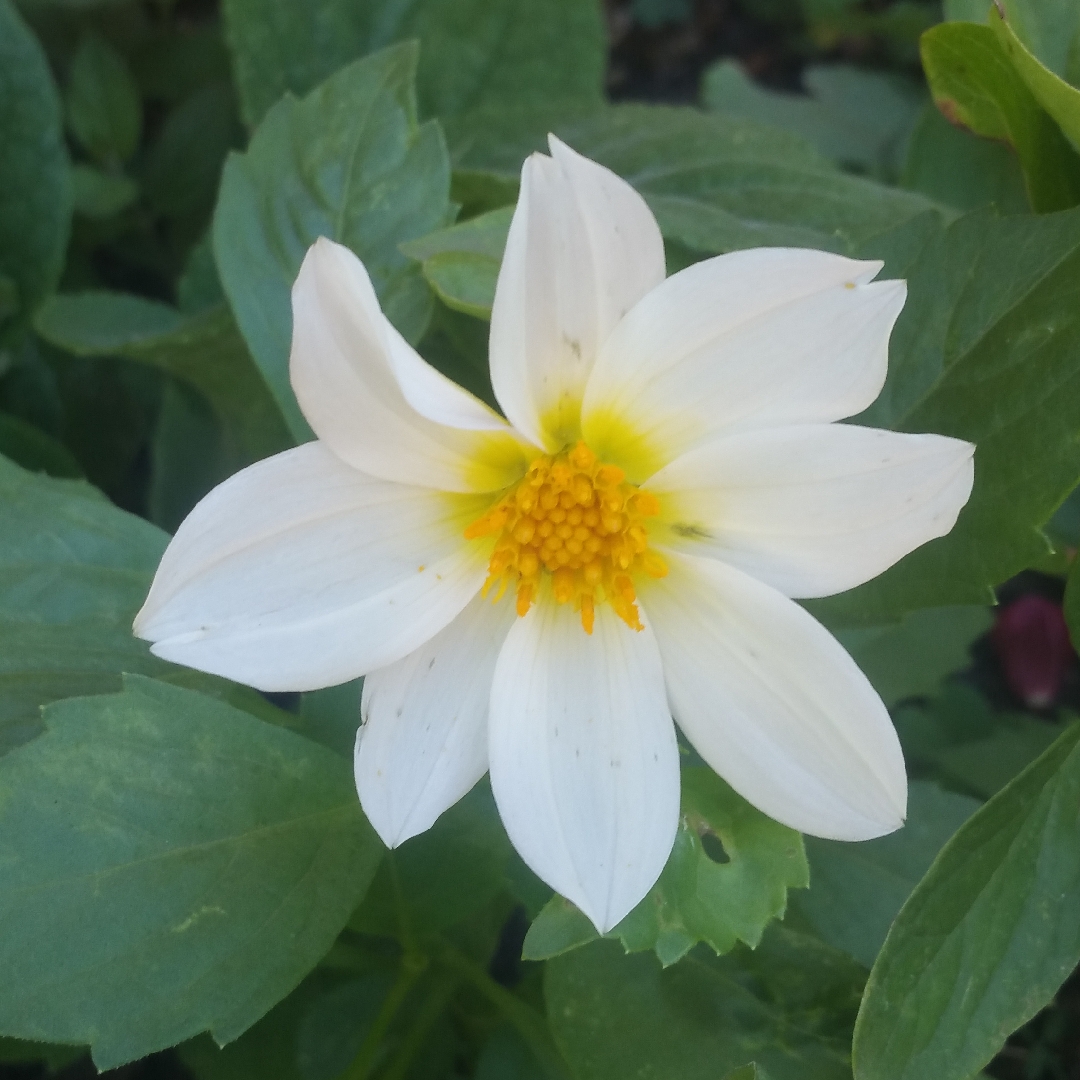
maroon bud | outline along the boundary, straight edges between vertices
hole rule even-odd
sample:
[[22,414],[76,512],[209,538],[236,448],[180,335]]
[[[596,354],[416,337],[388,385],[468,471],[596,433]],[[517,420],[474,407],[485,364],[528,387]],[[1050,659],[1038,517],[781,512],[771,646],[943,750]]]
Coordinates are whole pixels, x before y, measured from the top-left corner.
[[992,633],[992,640],[1010,688],[1014,695],[1031,708],[1049,707],[1057,698],[1072,660],[1073,653],[1061,604],[1035,594],[1028,594],[1001,609]]

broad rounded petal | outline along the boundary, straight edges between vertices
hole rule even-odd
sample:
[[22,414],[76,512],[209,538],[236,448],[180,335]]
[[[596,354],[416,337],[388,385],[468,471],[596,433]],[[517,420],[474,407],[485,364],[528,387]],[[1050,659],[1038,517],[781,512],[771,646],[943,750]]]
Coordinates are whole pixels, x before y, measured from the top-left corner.
[[488,716],[495,662],[516,615],[512,599],[506,598],[496,604],[478,595],[450,624],[415,651],[390,666],[372,672],[365,678],[361,708],[363,724],[358,732],[354,760],[355,777],[360,800],[367,817],[385,844],[392,848],[431,827],[439,816],[468,792],[488,769]]
[[693,554],[717,557],[792,597],[819,597],[846,590],[875,577],[918,546],[951,530],[972,489],[974,445],[959,440],[930,434],[904,434],[843,424],[767,428],[722,438],[686,453],[649,479],[647,487],[661,498],[662,517],[652,529],[656,541]]
[[891,832],[902,826],[906,810],[906,774],[900,745],[885,706],[852,659],[821,625],[783,594],[722,563],[664,551],[670,570],[667,578],[642,583],[640,600],[654,627],[663,661],[669,701],[679,726],[704,760],[745,798],[774,819],[806,833],[838,840],[865,840]]
[[871,282],[882,263],[856,261],[819,251],[795,249],[755,249],[727,254],[693,265],[670,278],[639,302],[616,327],[602,349],[589,381],[581,420],[586,441],[602,458],[622,464],[633,478],[641,480],[689,449],[724,434],[755,427],[827,422],[852,416],[868,406],[880,392],[886,375],[888,340],[907,293],[903,281]]
[[519,198],[511,224],[496,289],[490,332],[491,377],[496,397],[513,426],[552,452],[578,436],[580,407],[586,380],[601,346],[625,312],[665,278],[663,242],[651,211],[633,188],[609,170],[581,156],[552,136],[550,142],[552,157],[534,153],[524,164]]
[[549,599],[539,603],[512,627],[497,661],[491,699],[490,764],[492,788],[509,837],[526,863],[548,884],[576,904],[602,933],[614,926],[644,897],[662,871],[674,841],[679,815],[679,756],[653,631],[632,632],[606,604],[597,606],[593,634],[584,634],[578,613]]
[[524,443],[494,411],[431,367],[416,354],[384,316],[364,265],[350,250],[323,237],[309,248],[292,291],[293,325],[290,377],[300,408],[318,436],[343,462],[382,479],[452,491],[492,491],[506,486],[522,475],[528,455]]
[[437,633],[463,609],[484,581],[488,552],[463,538],[464,529],[483,507],[484,500],[373,479],[350,468],[316,441],[264,460],[238,473],[208,494],[183,522],[162,559],[148,597],[134,624],[137,635],[154,642],[152,650],[159,657],[271,691],[306,690],[340,683],[397,660]]

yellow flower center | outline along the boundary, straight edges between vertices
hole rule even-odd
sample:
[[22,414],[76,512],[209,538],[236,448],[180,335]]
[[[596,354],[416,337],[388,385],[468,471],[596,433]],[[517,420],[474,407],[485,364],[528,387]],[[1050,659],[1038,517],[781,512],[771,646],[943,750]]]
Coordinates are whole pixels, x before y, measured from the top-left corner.
[[601,463],[582,441],[560,454],[536,457],[522,480],[464,532],[468,540],[497,535],[483,592],[485,596],[494,588],[496,602],[511,585],[516,589],[516,612],[523,617],[536,599],[544,575],[550,576],[554,598],[560,603],[572,603],[581,614],[583,629],[592,634],[596,601],[605,599],[624,622],[634,630],[642,630],[632,576],[639,572],[658,579],[669,572],[664,560],[650,548],[643,520],[660,512],[657,497],[626,482],[624,472],[615,465]]

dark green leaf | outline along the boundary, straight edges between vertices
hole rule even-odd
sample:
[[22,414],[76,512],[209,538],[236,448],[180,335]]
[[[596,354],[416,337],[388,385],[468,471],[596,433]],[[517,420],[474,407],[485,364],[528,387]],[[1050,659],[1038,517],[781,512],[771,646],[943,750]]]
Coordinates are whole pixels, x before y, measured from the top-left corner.
[[45,472],[51,476],[63,478],[77,478],[82,475],[80,467],[64,445],[22,419],[0,412],[0,454],[27,470]]
[[965,1080],[990,1060],[1008,1035],[1046,1005],[1080,958],[1080,725],[1075,724],[1042,756],[969,820],[949,843],[901,911],[870,976],[856,1031],[854,1055],[857,1078],[868,1080],[933,1077],[937,1080]]
[[724,60],[707,69],[703,78],[702,99],[706,107],[724,114],[782,128],[810,141],[824,156],[837,163],[884,179],[896,179],[903,161],[907,142],[925,94],[912,82],[893,74],[863,70],[849,65],[811,65],[802,73],[808,94],[783,93],[762,88],[749,79],[736,61]]
[[29,1064],[43,1063],[50,1076],[82,1057],[85,1052],[83,1048],[4,1038],[0,1038],[0,1063]]
[[352,929],[366,933],[400,936],[403,923],[420,936],[453,926],[491,902],[503,884],[503,871],[511,851],[486,780],[445,813],[431,829],[407,841],[386,860],[364,904],[349,923]]
[[156,210],[177,222],[187,234],[197,235],[205,229],[214,205],[223,166],[229,150],[242,144],[242,129],[238,117],[234,91],[228,83],[214,83],[198,90],[169,114],[147,157],[142,180],[147,202]]
[[[756,948],[767,923],[785,913],[788,889],[805,887],[810,881],[801,835],[756,811],[708,768],[695,767],[682,771],[682,817],[671,855],[660,878],[649,895],[606,936],[620,940],[628,953],[652,949],[665,967],[681,959],[699,941],[707,942],[717,954],[729,952],[740,940]],[[557,896],[550,901],[529,930],[522,953],[527,960],[546,960],[597,938],[590,921],[565,900]]]
[[72,182],[75,213],[93,220],[104,220],[114,216],[132,204],[138,197],[139,191],[136,183],[125,175],[106,172],[88,165],[76,165],[72,171]]
[[852,960],[812,938],[774,927],[754,952],[743,946],[720,958],[700,949],[667,970],[650,954],[625,956],[616,944],[603,941],[554,959],[546,964],[545,993],[555,1039],[578,1080],[713,1080],[752,1061],[765,1068],[772,1080],[851,1080],[848,1042],[864,974]]
[[[839,597],[807,605],[835,624],[845,617],[880,622],[928,605],[991,602],[990,588],[1037,561],[1049,547],[1040,530],[1080,477],[1080,334],[1080,310],[1074,301],[1080,282],[1080,210],[1049,216],[998,219],[988,213],[970,215],[941,233],[931,229],[917,238],[916,255],[888,262],[883,276],[907,276],[909,299],[892,336],[888,379],[881,395],[858,421],[904,431],[935,432],[966,439],[976,444],[974,492],[951,534],[924,545],[873,581]],[[870,244],[866,254],[878,254],[882,247]]]
[[946,23],[928,31],[921,41],[923,64],[935,100],[947,118],[982,136],[1006,141],[1016,149],[1023,169],[1030,203],[1036,211],[1047,212],[1071,207],[1080,202],[1080,158],[1025,83],[991,28],[968,23]]
[[908,816],[905,826],[896,833],[863,843],[843,843],[807,837],[805,841],[810,862],[810,890],[793,894],[792,905],[828,943],[845,951],[870,969],[898,912],[943,845],[980,805],[976,800],[942,790],[932,783],[916,782],[909,786]]
[[855,628],[838,631],[837,637],[863,670],[886,704],[891,707],[906,698],[926,696],[937,692],[944,677],[970,665],[970,648],[973,642],[991,627],[992,617],[987,607],[945,607],[923,609],[909,614],[900,622],[872,628]]
[[[556,124],[552,130],[575,149],[611,168],[641,191],[656,214],[665,237],[705,253],[772,244],[806,246],[845,251],[872,236],[935,207],[920,196],[840,173],[804,140],[773,128],[685,108],[627,105],[591,112],[583,118]],[[480,169],[515,179],[528,152],[543,148],[547,127],[537,117],[506,112],[472,131],[471,141],[458,153],[455,168]]]
[[1023,212],[1029,208],[1023,177],[1015,152],[1007,145],[979,137],[950,123],[932,103],[928,102],[912,133],[901,181],[904,186],[960,210],[969,211],[991,204],[1008,213]]
[[289,95],[274,107],[257,130],[246,153],[229,157],[213,226],[218,269],[241,330],[297,441],[310,439],[310,431],[296,403],[287,377],[291,329],[290,289],[307,248],[322,235],[351,247],[363,260],[387,315],[410,341],[420,338],[430,317],[431,295],[417,265],[400,252],[398,245],[449,223],[449,162],[440,129],[434,121],[417,127],[413,85],[417,49],[407,45],[394,47],[344,68],[299,102]]
[[422,58],[417,84],[424,115],[447,116],[493,105],[499,107],[541,104],[550,110],[559,100],[600,104],[606,47],[600,10],[595,0],[428,0],[396,5],[357,4],[348,0],[324,0],[316,5],[305,0],[225,0],[224,15],[246,121],[254,125],[287,90],[302,95],[346,63],[395,42],[419,38]]
[[35,324],[39,333],[51,343],[79,356],[117,356],[151,365],[191,385],[206,397],[223,423],[234,469],[288,447],[292,443],[277,407],[245,347],[229,311],[222,304],[195,316],[185,316],[168,305],[127,294],[104,292],[89,292],[54,296],[40,310]]
[[151,475],[147,501],[147,518],[168,532],[174,532],[200,499],[235,471],[238,462],[228,446],[222,423],[204,397],[182,383],[171,380],[165,387],[150,449]]
[[1064,612],[1074,649],[1080,648],[1080,560],[1074,560],[1068,575],[1064,599]]
[[3,306],[10,313],[21,309],[29,313],[55,285],[61,272],[70,226],[72,199],[68,160],[63,138],[60,102],[43,52],[10,0],[0,0],[0,278],[9,281]]
[[100,163],[113,164],[129,160],[137,147],[142,125],[142,108],[138,88],[122,56],[104,38],[90,33],[81,41],[72,61],[66,97],[67,117],[70,128],[83,147]]
[[2,947],[7,991],[0,991],[0,1029],[20,1037],[90,1043],[99,1069],[114,1067],[207,1029],[222,1043],[236,1038],[289,992],[326,952],[366,889],[383,850],[358,808],[350,768],[335,754],[207,696],[132,676],[121,694],[56,703],[46,710],[47,733],[0,765],[0,847],[7,870],[0,888],[5,935]]

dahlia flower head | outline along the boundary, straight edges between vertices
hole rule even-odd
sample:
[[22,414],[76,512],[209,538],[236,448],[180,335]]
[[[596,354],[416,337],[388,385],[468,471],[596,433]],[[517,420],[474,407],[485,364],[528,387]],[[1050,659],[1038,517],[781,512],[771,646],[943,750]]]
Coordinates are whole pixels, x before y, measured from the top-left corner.
[[159,657],[270,691],[307,691],[365,676],[354,772],[362,810],[390,848],[426,830],[487,773],[509,839],[532,870],[606,933],[650,891],[671,852],[680,814],[680,751],[675,725],[701,758],[755,807],[788,826],[817,836],[856,842],[889,833],[904,823],[907,785],[901,748],[884,704],[850,656],[795,600],[839,593],[871,579],[918,546],[950,531],[972,488],[974,446],[955,439],[836,423],[866,410],[884,387],[890,333],[906,299],[904,281],[874,281],[883,264],[809,249],[759,248],[710,257],[667,278],[660,228],[641,195],[615,174],[550,137],[550,152],[526,160],[490,316],[490,377],[501,414],[429,366],[384,316],[365,266],[350,250],[322,237],[308,250],[292,291],[291,387],[317,439],[243,469],[209,493],[181,525],[164,555],[134,629]]

